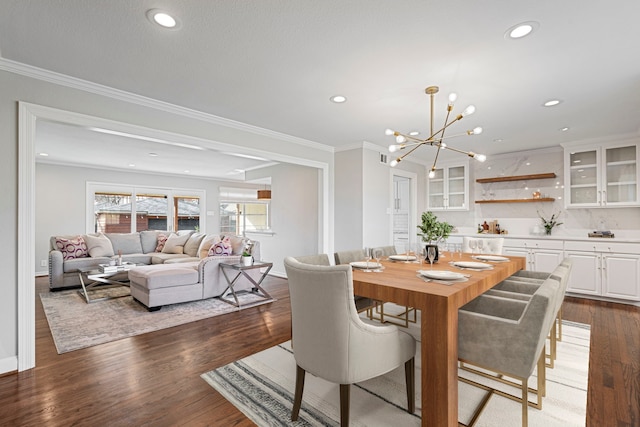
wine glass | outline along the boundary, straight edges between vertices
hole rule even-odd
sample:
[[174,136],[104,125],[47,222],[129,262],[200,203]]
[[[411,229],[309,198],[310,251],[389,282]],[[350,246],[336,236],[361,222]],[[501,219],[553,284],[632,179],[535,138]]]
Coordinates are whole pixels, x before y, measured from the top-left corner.
[[469,244],[470,249],[472,254],[474,253],[477,246],[477,240],[475,239],[470,239]]
[[408,263],[411,262],[410,259],[411,253],[412,255],[412,249],[410,241],[405,244],[405,259],[404,263]]
[[420,264],[421,266],[424,262],[426,257],[425,251],[425,248],[421,245],[423,244],[419,242],[416,247],[416,254],[417,258],[416,262]]
[[479,253],[481,254],[483,249],[484,243],[485,242],[481,239],[480,238],[477,242],[478,252]]
[[371,272],[371,271],[369,267],[369,262],[371,261],[372,255],[372,249],[370,248],[364,248],[365,257],[366,265],[364,272]]
[[432,271],[433,267],[433,262],[435,258],[436,252],[436,247],[434,246],[429,246],[427,249],[427,254],[430,264],[430,268]]
[[382,257],[382,250],[378,248],[379,249],[374,249],[372,252],[372,256],[375,262],[374,270],[372,271],[377,272],[381,272],[381,267],[380,260]]

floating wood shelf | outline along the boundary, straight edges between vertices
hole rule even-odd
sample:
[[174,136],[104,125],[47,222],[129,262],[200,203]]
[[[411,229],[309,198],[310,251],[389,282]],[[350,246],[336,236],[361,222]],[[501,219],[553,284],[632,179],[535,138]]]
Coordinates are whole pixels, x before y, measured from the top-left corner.
[[507,176],[488,178],[484,178],[476,179],[476,182],[481,183],[506,182],[510,181],[533,180],[540,179],[556,178],[556,173],[540,173],[542,174],[537,174],[514,176]]
[[552,198],[539,198],[535,199],[531,198],[533,199],[511,199],[489,200],[476,200],[475,203],[521,203],[542,202],[552,202],[556,199]]

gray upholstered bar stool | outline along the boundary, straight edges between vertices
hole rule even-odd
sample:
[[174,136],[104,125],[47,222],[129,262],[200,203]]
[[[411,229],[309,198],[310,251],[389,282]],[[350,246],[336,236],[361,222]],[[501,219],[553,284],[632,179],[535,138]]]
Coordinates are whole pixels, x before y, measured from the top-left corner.
[[[560,283],[552,277],[545,281],[527,301],[488,295],[482,295],[462,307],[458,314],[459,319],[458,340],[460,362],[473,365],[496,373],[497,376],[483,375],[493,380],[512,385],[517,385],[502,376],[506,376],[517,381],[522,393],[520,398],[468,379],[460,377],[461,381],[480,387],[489,392],[471,421],[474,422],[492,395],[497,394],[522,403],[522,426],[528,426],[528,406],[542,409],[542,393],[544,389],[545,358],[544,349],[547,335],[555,318],[555,301]],[[538,371],[538,389],[529,389],[527,382],[537,365]],[[528,402],[528,391],[534,392],[537,396],[536,404]]]
[[557,353],[557,341],[560,341],[562,337],[562,305],[571,271],[573,261],[569,258],[565,258],[551,273],[535,272],[523,270],[518,272],[488,291],[489,294],[521,299],[524,296],[533,294],[546,278],[553,277],[560,281],[559,295],[556,301],[556,319],[552,325],[550,333],[550,354],[547,355],[549,359],[547,366],[553,368]]

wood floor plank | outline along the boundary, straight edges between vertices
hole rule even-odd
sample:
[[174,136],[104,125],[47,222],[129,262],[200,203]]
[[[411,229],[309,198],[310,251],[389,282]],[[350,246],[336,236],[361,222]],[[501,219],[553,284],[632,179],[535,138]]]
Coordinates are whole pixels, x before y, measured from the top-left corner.
[[[117,426],[253,426],[252,422],[201,379],[200,374],[285,341],[291,337],[289,297],[286,280],[270,276],[265,282],[265,288],[278,300],[273,303],[138,336],[58,355],[39,298],[36,298],[36,369],[0,377],[0,425],[23,426],[45,425],[54,427],[71,425],[90,426],[102,425]],[[567,297],[563,306],[564,319],[591,325],[591,345],[586,426],[640,426],[640,308],[628,305]],[[47,280],[45,276],[36,280],[37,292],[47,292]]]

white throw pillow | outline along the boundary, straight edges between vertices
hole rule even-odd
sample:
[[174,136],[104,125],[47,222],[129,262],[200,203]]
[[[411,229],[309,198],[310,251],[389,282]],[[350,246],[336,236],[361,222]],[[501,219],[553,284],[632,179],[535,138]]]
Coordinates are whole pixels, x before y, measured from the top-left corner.
[[205,235],[204,233],[192,233],[184,246],[184,253],[192,257],[198,257],[198,250],[201,242]]
[[84,235],[83,237],[88,249],[89,256],[94,257],[109,257],[114,256],[114,250],[111,242],[104,234],[100,233],[96,235]]
[[167,239],[161,253],[176,254],[184,254],[184,246],[191,234],[179,235],[172,233]]

